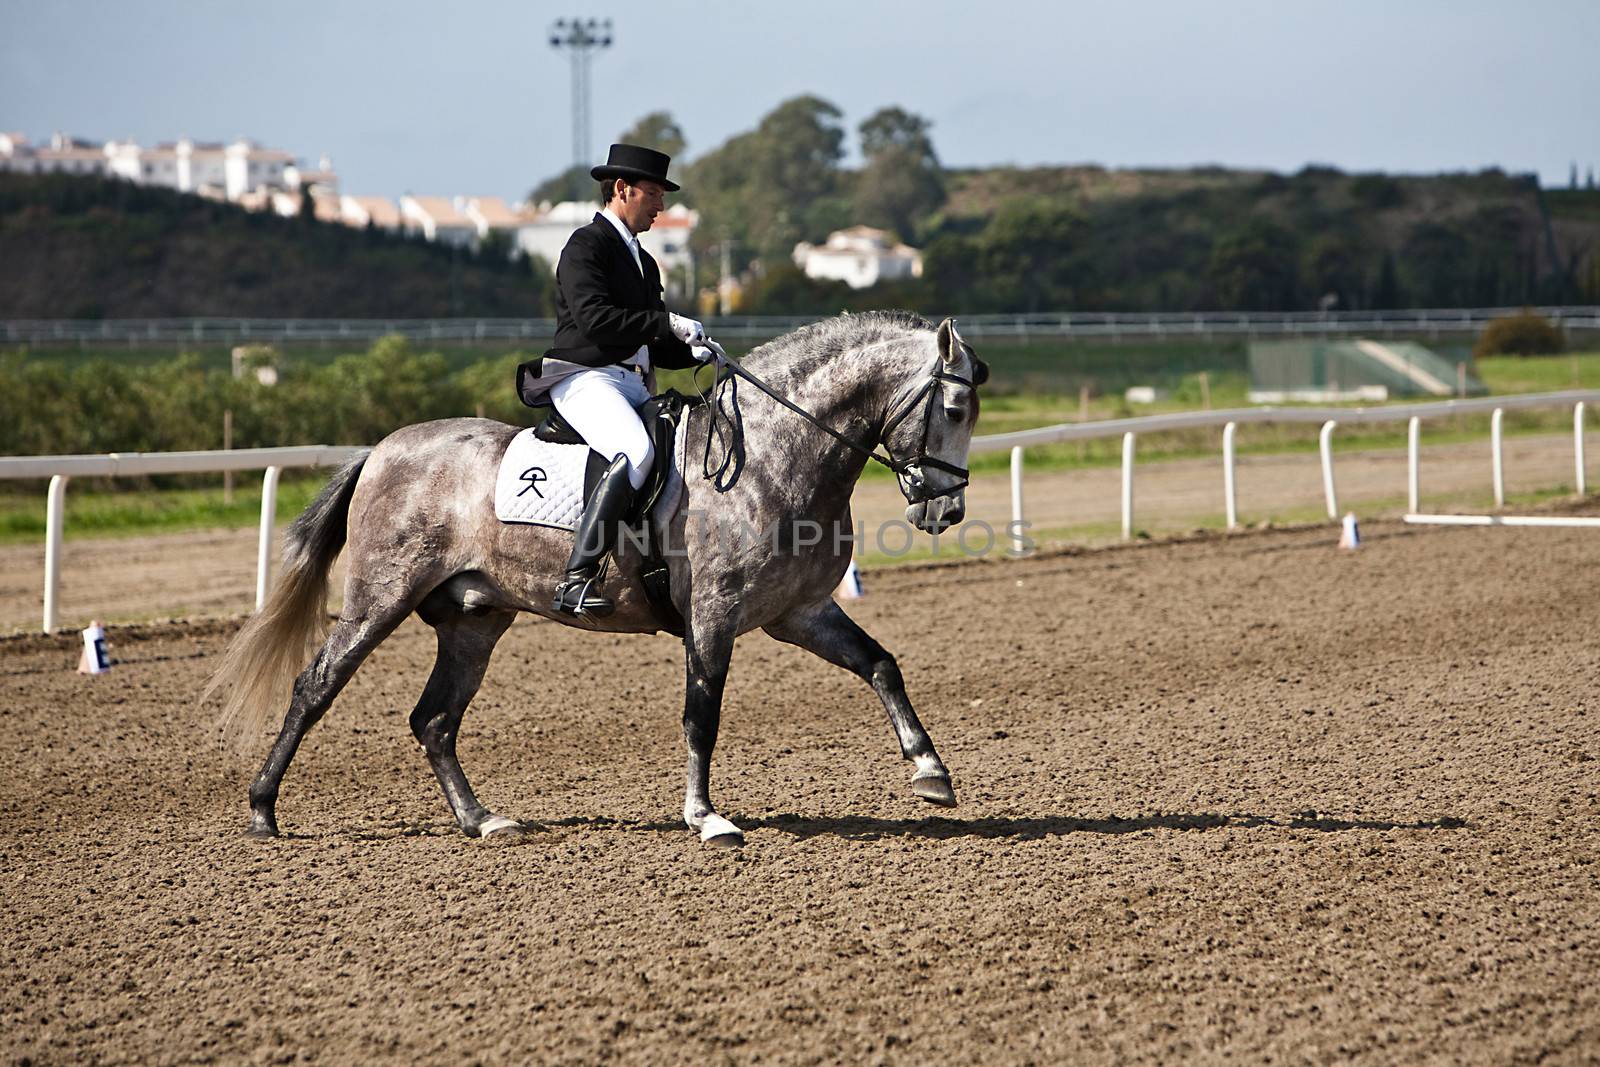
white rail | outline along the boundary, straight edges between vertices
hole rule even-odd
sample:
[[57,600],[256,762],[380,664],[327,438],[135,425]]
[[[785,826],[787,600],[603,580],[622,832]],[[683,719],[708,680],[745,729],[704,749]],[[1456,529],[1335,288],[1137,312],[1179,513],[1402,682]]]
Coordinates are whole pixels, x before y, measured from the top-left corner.
[[49,478],[42,630],[50,634],[57,627],[66,486],[72,476],[112,477],[180,473],[201,473],[265,469],[257,552],[256,608],[264,603],[269,583],[278,478],[284,467],[316,467],[338,464],[365,449],[351,446],[306,446],[298,447],[164,453],[135,453],[30,457],[0,457],[0,479]]
[[1560,392],[1366,408],[1264,406],[1246,409],[1186,412],[1112,420],[1063,424],[972,439],[972,454],[1009,450],[1011,455],[1012,517],[1015,529],[1024,529],[1023,492],[1024,451],[1027,447],[1121,436],[1123,441],[1121,489],[1122,535],[1125,540],[1134,536],[1135,438],[1136,434],[1222,426],[1224,504],[1229,530],[1238,527],[1235,435],[1240,423],[1320,423],[1319,446],[1325,506],[1330,520],[1338,519],[1332,440],[1338,425],[1408,421],[1408,522],[1420,511],[1420,420],[1486,412],[1493,416],[1492,461],[1497,506],[1503,506],[1502,412],[1574,405],[1574,446],[1577,493],[1586,492],[1584,464],[1584,412],[1587,404],[1600,401],[1600,390],[1573,390]]
[[[1024,449],[1037,445],[1122,436],[1122,528],[1125,539],[1134,535],[1134,490],[1136,434],[1223,426],[1225,498],[1230,529],[1237,525],[1234,438],[1238,424],[1277,422],[1324,424],[1320,436],[1325,496],[1330,518],[1336,517],[1331,442],[1335,424],[1365,424],[1409,420],[1409,512],[1419,512],[1419,420],[1467,413],[1518,410],[1574,405],[1574,445],[1579,492],[1584,491],[1584,413],[1587,405],[1600,402],[1600,389],[1369,408],[1272,407],[1182,413],[1059,425],[973,438],[972,454],[1010,450],[1014,550],[1020,551],[1025,541],[1023,499]],[[279,473],[286,467],[316,467],[340,464],[364,449],[356,446],[314,446],[214,451],[25,457],[0,457],[0,479],[50,479],[47,520],[43,630],[56,629],[66,484],[74,476],[120,477],[154,474],[264,470],[256,591],[258,608],[264,601],[270,579],[271,545]]]

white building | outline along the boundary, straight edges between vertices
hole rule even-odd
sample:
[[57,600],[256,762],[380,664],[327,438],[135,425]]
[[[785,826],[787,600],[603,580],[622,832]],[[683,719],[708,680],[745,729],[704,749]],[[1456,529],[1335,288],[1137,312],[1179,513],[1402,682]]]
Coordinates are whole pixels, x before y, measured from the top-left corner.
[[816,246],[803,242],[796,245],[793,255],[794,261],[809,278],[843,281],[852,288],[867,288],[879,282],[921,277],[922,257],[920,251],[900,243],[885,231],[864,226],[856,226],[831,233],[822,245]]
[[337,199],[339,195],[339,180],[328,156],[323,154],[315,168],[302,167],[295,162],[284,168],[284,180],[286,188],[293,190],[302,190],[307,187],[315,187],[320,195],[331,195]]
[[[304,196],[312,195],[314,216],[319,221],[336,223],[344,221],[341,198],[335,194],[321,192],[317,186],[308,186],[310,192],[283,190],[262,190],[258,193],[266,196],[263,206],[284,217],[299,217]],[[258,211],[263,208],[251,208]]]
[[[651,228],[639,237],[641,247],[656,260],[668,290],[680,295],[689,291],[693,266],[690,240],[698,221],[698,213],[678,203],[657,216]],[[553,269],[573,231],[591,222],[600,207],[593,201],[568,201],[532,210],[525,208],[521,214],[522,221],[517,233],[517,247],[527,254],[542,257]]]
[[24,134],[12,132],[2,132],[0,136],[0,170],[24,173],[34,173],[36,163],[34,151]]
[[402,227],[402,219],[398,208],[395,203],[384,197],[344,195],[339,198],[341,221],[354,228],[364,228],[370,224],[376,228],[391,231],[399,231]]
[[32,147],[23,135],[14,133],[0,135],[0,160],[6,169],[26,173],[61,173],[87,175],[105,175],[108,171],[108,157],[106,149],[85,140],[69,137],[60,133],[53,134],[48,147]]
[[502,197],[456,197],[453,202],[457,210],[474,225],[480,243],[492,233],[503,234],[513,251],[517,244],[517,233],[525,220],[512,209]]
[[467,216],[458,211],[450,199],[445,197],[405,195],[400,198],[400,213],[405,231],[412,233],[421,233],[427,240],[463,246],[474,246],[478,237],[477,227]]
[[178,190],[189,192],[199,192],[203,190],[213,190],[226,195],[226,148],[220,143],[197,143],[185,138],[179,140],[175,147],[178,165]]
[[248,191],[265,187],[274,189],[286,187],[284,170],[294,163],[293,155],[283,150],[264,148],[252,141],[242,139],[226,146],[224,150],[224,171],[227,200],[237,201]]

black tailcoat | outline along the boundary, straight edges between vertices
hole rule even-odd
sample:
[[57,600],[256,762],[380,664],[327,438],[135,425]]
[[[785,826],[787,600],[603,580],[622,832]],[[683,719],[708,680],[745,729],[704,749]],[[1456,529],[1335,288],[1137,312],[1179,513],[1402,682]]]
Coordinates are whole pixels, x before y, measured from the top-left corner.
[[642,275],[620,233],[610,221],[597,212],[593,222],[575,231],[564,248],[557,269],[557,329],[553,347],[545,353],[546,357],[591,367],[615,365],[631,357],[641,345],[648,345],[652,365],[671,369],[695,366],[689,346],[672,335],[663,298],[659,269],[652,257],[641,248]]

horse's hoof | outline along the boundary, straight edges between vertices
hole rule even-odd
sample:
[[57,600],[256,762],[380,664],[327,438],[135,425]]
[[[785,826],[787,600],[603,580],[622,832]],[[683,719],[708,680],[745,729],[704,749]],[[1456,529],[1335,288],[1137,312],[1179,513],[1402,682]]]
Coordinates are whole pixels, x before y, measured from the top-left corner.
[[730,849],[741,847],[745,841],[743,831],[729,821],[715,814],[705,816],[699,831],[700,840],[711,848]]
[[273,823],[254,817],[245,832],[245,837],[256,840],[270,840],[279,836],[278,827]]
[[503,846],[521,844],[529,841],[543,829],[536,824],[527,824],[502,816],[495,815],[483,821],[477,828],[477,836],[486,843]]
[[958,802],[949,778],[945,776],[931,775],[914,777],[911,784],[914,794],[922,800],[939,806],[952,808],[956,807]]
[[544,828],[532,825],[515,825],[517,826],[497,830],[480,838],[485,847],[513,847],[531,843],[540,838]]

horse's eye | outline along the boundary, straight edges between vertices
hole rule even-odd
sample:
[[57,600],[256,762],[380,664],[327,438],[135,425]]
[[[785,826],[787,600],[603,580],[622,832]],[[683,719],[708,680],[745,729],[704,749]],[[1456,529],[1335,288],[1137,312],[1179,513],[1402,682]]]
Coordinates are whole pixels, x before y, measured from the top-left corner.
[[965,420],[965,412],[963,408],[951,406],[945,406],[944,411],[946,416],[951,422],[959,424]]

